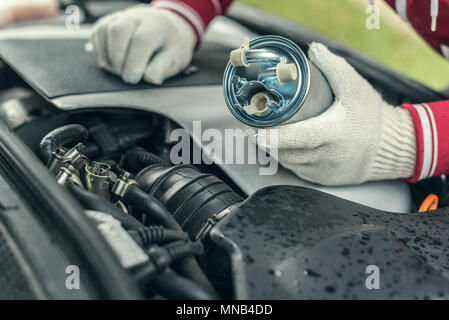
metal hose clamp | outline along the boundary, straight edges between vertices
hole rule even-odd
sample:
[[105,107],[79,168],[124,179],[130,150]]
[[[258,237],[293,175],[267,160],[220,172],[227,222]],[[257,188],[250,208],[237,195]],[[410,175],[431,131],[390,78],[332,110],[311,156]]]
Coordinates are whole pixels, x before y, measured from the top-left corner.
[[119,199],[123,199],[123,198],[126,194],[131,186],[132,186],[138,183],[135,180],[131,179],[131,174],[128,172],[124,171],[120,176],[115,182],[111,190],[111,193],[118,197]]

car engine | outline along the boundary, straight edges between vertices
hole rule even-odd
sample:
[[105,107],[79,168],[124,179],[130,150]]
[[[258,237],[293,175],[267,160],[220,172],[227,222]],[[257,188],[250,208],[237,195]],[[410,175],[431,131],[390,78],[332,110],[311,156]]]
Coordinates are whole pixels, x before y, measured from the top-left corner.
[[[4,125],[32,151],[37,166],[50,172],[54,182],[76,201],[111,249],[136,286],[141,297],[148,299],[315,299],[449,298],[449,238],[441,236],[449,229],[449,211],[441,208],[439,214],[425,215],[414,214],[417,205],[429,188],[444,188],[441,179],[411,189],[406,181],[382,181],[359,186],[332,188],[310,185],[283,168],[275,175],[262,178],[256,173],[263,165],[225,164],[215,155],[209,155],[210,161],[197,162],[189,157],[185,163],[173,163],[171,154],[178,141],[172,139],[173,133],[181,129],[186,132],[190,148],[204,150],[208,144],[195,129],[195,119],[202,121],[203,129],[215,128],[220,131],[241,126],[227,112],[222,94],[221,81],[229,50],[249,34],[266,34],[267,30],[288,37],[304,48],[312,38],[326,42],[315,34],[288,25],[282,28],[274,17],[267,18],[255,11],[241,9],[216,22],[210,32],[236,34],[236,38],[212,36],[208,39],[223,39],[222,43],[206,42],[188,70],[162,87],[155,87],[142,84],[132,88],[95,68],[92,56],[83,49],[86,39],[84,32],[74,37],[52,25],[42,37],[41,32],[24,28],[0,37],[0,117]],[[389,71],[341,46],[328,42],[329,46],[344,56],[392,103],[441,98],[440,94]],[[385,290],[366,290],[366,268],[373,265],[388,270],[384,280]],[[66,47],[72,54],[53,55]],[[52,68],[53,58],[65,68]],[[399,79],[392,84],[391,77]]]

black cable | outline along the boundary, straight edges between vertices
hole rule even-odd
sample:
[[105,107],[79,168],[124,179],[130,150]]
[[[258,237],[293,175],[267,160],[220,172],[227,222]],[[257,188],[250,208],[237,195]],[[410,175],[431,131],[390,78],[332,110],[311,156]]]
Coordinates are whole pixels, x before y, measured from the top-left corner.
[[[176,261],[180,259],[189,255],[199,255],[203,254],[204,250],[203,244],[199,241],[193,242],[177,241],[164,246],[163,249],[166,250],[173,261]],[[152,249],[150,249],[149,253],[151,256]]]
[[40,147],[40,152],[41,158],[45,165],[48,165],[52,157],[52,153],[56,151],[59,146],[63,146],[70,143],[74,143],[85,142],[88,137],[88,130],[84,126],[77,124],[70,124],[58,128],[50,132],[41,140]]
[[93,158],[100,157],[102,154],[102,152],[99,146],[94,142],[87,142],[85,148],[83,151],[83,154],[88,158],[92,159]]
[[122,173],[123,169],[115,160],[105,160],[104,163],[108,164],[111,168],[112,171],[118,175],[120,175]]
[[135,280],[141,285],[147,284],[154,279],[155,276],[163,272],[172,264],[180,259],[193,254],[195,255],[202,254],[204,249],[202,243],[199,242],[191,243],[182,242],[177,242],[164,247],[154,246],[148,250],[149,261],[143,265],[138,266],[132,270]]
[[189,237],[187,233],[181,232],[175,230],[167,229],[161,226],[150,226],[145,228],[141,228],[137,230],[131,230],[128,232],[133,239],[142,247],[145,247],[151,244],[162,244],[175,241],[188,241]]
[[[158,225],[162,225],[170,229],[182,232],[182,229],[175,219],[165,207],[157,199],[141,190],[136,186],[131,186],[125,195],[123,201],[127,204],[131,205],[133,209],[137,209],[152,218]],[[193,257],[189,256],[177,263],[176,266],[177,271],[193,280],[198,282],[207,287],[210,291],[215,292],[214,288],[198,264],[198,263]]]
[[156,292],[164,297],[168,299],[179,300],[217,300],[220,298],[218,296],[212,293],[197,283],[191,280],[181,276],[170,269],[167,269],[165,272],[157,276],[151,284],[151,288]]
[[123,201],[128,204],[132,206],[133,210],[142,211],[158,225],[161,225],[173,230],[183,231],[180,226],[175,219],[167,209],[163,206],[159,200],[141,190],[141,189],[134,185],[135,186],[131,186],[125,195]]
[[139,147],[133,149],[126,153],[125,157],[125,161],[128,167],[134,172],[139,172],[143,169],[151,165],[156,164],[162,163],[162,159],[156,155],[153,154]]
[[[154,249],[150,250],[149,254],[152,258],[153,263],[141,267],[136,276],[141,281],[147,282],[157,274],[161,272],[172,263],[182,258],[180,263],[181,269],[186,270],[188,274],[202,282],[208,283],[208,280],[205,281],[201,278],[205,277],[194,259],[189,255],[194,254],[201,254],[203,250],[202,244],[198,242],[194,243],[178,243],[167,246],[158,251]],[[141,223],[131,216],[124,213],[97,195],[72,184],[69,189],[77,200],[87,209],[94,210],[109,214],[121,222],[124,229],[133,229],[140,230],[145,227]],[[179,280],[183,283],[194,283],[192,286],[195,292],[201,292],[206,291],[195,283],[189,280],[185,279]],[[214,298],[213,294],[205,292],[203,296],[207,296],[212,299]],[[184,233],[175,232],[179,235]],[[157,252],[160,255],[156,258]],[[211,285],[209,284],[213,291],[215,293]],[[160,253],[165,251],[166,254]]]
[[116,135],[117,139],[117,144],[120,148],[120,150],[122,150],[132,146],[146,139],[150,136],[151,136],[152,132],[148,131],[144,131],[146,132],[125,133],[118,135]]
[[132,216],[125,213],[116,207],[99,196],[91,192],[81,188],[75,185],[70,185],[68,188],[71,192],[74,197],[79,201],[84,208],[88,210],[99,211],[110,215],[119,221],[120,221],[124,229],[141,229],[145,226]]

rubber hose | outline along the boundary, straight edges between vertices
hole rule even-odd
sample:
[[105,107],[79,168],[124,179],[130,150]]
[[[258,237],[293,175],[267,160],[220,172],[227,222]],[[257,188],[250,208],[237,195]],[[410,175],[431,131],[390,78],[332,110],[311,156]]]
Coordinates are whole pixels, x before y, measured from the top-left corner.
[[206,289],[197,283],[191,280],[181,276],[173,271],[169,269],[163,273],[155,278],[155,280],[151,282],[151,288],[158,293],[164,297],[168,299],[179,300],[217,300],[220,298],[218,296],[210,292]]
[[56,151],[59,146],[63,146],[67,144],[72,143],[85,142],[88,137],[88,130],[84,126],[77,124],[70,124],[58,128],[50,132],[41,140],[40,147],[40,153],[42,161],[47,165],[48,165],[52,157],[52,153]]
[[[143,212],[151,217],[157,224],[162,225],[170,229],[182,232],[182,229],[175,219],[170,213],[160,202],[160,201],[149,195],[136,186],[131,186],[123,198],[124,202],[132,206],[133,208]],[[198,282],[207,287],[210,291],[215,292],[214,288],[198,264],[198,262],[191,256],[190,256],[183,259],[176,264],[176,269],[183,275],[189,277],[189,278]]]
[[112,171],[118,175],[120,175],[123,170],[123,168],[114,160],[105,160],[104,163],[108,164],[111,168]]
[[189,237],[187,233],[177,231],[165,228],[161,226],[149,226],[151,227],[141,228],[137,230],[133,230],[129,231],[130,236],[142,247],[147,246],[151,244],[162,244],[175,241],[188,241]]
[[81,188],[75,185],[70,185],[69,189],[74,197],[78,200],[85,209],[102,212],[110,215],[119,221],[120,221],[124,229],[134,229],[136,230],[144,228],[144,225],[132,216],[125,213],[116,207],[99,196],[91,192]]
[[132,171],[138,172],[147,167],[151,165],[156,164],[162,163],[162,159],[156,155],[153,154],[147,151],[142,148],[135,148],[128,152],[125,159],[127,164]]
[[152,196],[146,193],[136,186],[131,186],[127,192],[124,197],[124,202],[132,206],[133,210],[142,211],[152,219],[156,224],[161,225],[173,230],[182,231],[180,226],[175,219],[171,214],[161,203],[161,202]]
[[150,282],[159,274],[165,271],[173,263],[180,259],[192,254],[201,254],[204,250],[202,243],[198,242],[194,243],[178,242],[164,247],[154,246],[148,250],[148,255],[150,259],[145,265],[135,267],[132,271],[134,279],[140,284],[144,285]]
[[198,241],[196,242],[191,242],[187,243],[183,241],[179,241],[167,245],[163,247],[168,253],[173,261],[176,261],[183,257],[187,256],[188,255],[199,255],[203,254],[204,250],[204,247],[202,243]]

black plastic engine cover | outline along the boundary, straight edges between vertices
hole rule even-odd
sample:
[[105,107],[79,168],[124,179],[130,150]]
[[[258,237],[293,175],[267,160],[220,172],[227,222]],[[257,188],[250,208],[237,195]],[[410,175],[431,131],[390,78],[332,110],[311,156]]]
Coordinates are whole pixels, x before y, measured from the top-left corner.
[[[379,211],[314,190],[291,186],[279,186],[262,189],[250,197],[230,216],[217,225],[211,232],[211,239],[230,254],[235,298],[244,299],[444,299],[449,298],[449,209],[443,209],[424,214],[401,214]],[[373,272],[366,273],[369,265],[377,266],[379,270],[380,289],[367,289],[366,282]]]
[[[120,78],[98,68],[95,55],[85,50],[85,45],[88,39],[9,39],[0,41],[0,58],[12,68],[29,84],[39,93],[49,99],[68,95],[146,89],[156,88],[156,86],[148,84],[142,82],[136,85],[130,85],[123,82]],[[220,45],[206,44],[195,55],[192,64],[198,71],[188,75],[185,73],[174,77],[166,81],[162,87],[179,87],[221,84],[230,49]]]

